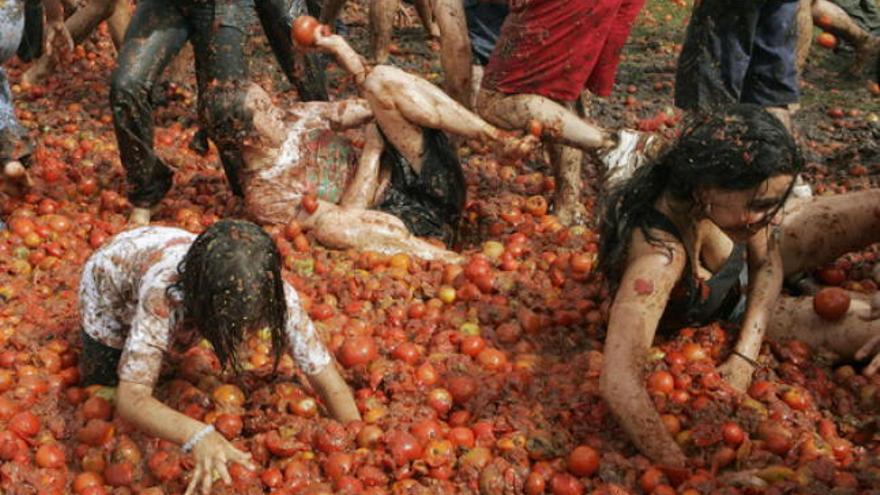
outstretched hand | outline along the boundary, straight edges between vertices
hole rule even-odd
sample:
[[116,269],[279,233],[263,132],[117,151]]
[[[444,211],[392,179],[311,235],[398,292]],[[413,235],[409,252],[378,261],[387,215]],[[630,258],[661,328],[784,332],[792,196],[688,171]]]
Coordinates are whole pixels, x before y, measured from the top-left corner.
[[724,364],[718,367],[718,371],[722,378],[733,388],[741,393],[745,393],[751,381],[752,377],[753,369],[752,365],[739,356],[735,355],[731,355]]
[[202,495],[207,495],[211,492],[211,488],[213,484],[215,473],[227,484],[232,484],[232,479],[227,468],[227,462],[236,462],[251,470],[257,469],[251,461],[251,456],[237,449],[221,435],[216,432],[211,432],[198,442],[193,449],[193,453],[196,463],[191,479],[184,495],[194,495],[200,486]]

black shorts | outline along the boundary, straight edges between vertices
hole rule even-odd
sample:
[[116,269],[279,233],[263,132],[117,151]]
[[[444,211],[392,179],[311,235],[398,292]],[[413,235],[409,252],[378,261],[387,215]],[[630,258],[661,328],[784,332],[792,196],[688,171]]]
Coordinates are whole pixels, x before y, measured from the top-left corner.
[[82,352],[80,356],[79,363],[81,378],[81,386],[86,387],[92,385],[100,385],[114,387],[118,385],[119,380],[117,371],[122,352],[122,350],[110,347],[99,342],[85,332],[81,330],[82,344]]
[[716,106],[738,103],[751,103],[763,106],[785,106],[798,102],[799,94],[796,61],[798,0],[704,0],[695,11],[688,27],[677,68],[675,94],[675,104],[681,108],[691,110],[707,109]]
[[418,174],[401,154],[388,143],[381,157],[382,166],[391,169],[391,182],[378,209],[401,219],[415,236],[440,238],[448,247],[455,244],[466,196],[466,183],[459,159],[444,132],[423,127],[422,169]]

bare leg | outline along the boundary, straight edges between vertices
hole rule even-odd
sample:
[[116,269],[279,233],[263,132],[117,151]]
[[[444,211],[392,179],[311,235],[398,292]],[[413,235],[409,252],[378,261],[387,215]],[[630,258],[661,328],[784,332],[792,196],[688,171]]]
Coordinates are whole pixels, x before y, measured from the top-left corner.
[[551,159],[555,173],[556,183],[554,199],[554,213],[563,225],[569,225],[584,224],[589,218],[588,212],[580,201],[581,193],[583,189],[581,174],[583,158],[583,151],[576,148],[560,144],[555,144]]
[[482,89],[477,99],[477,112],[488,121],[500,127],[508,129],[526,129],[532,119],[540,121],[546,132],[558,133],[558,140],[565,144],[585,150],[614,146],[609,133],[598,126],[585,122],[564,106],[552,100],[539,95],[529,94],[508,95]]
[[829,322],[822,319],[816,314],[812,306],[812,298],[808,297],[798,298],[781,296],[771,314],[768,329],[768,338],[777,339],[797,339],[815,347],[824,347],[834,352],[842,358],[851,359],[855,357],[857,351],[872,338],[880,335],[880,320],[866,321],[871,309],[867,301],[855,298],[861,295],[855,294],[845,318],[835,322]]
[[374,111],[375,117],[386,136],[409,162],[417,168],[421,165],[422,140],[422,127],[438,129],[464,137],[486,140],[511,149],[500,151],[513,153],[515,148],[530,148],[534,143],[534,138],[518,141],[507,137],[499,130],[469,111],[431,83],[391,66],[377,66],[371,71],[364,84],[364,94]]
[[371,0],[369,14],[370,18],[372,41],[372,47],[375,61],[379,64],[385,63],[389,56],[389,46],[391,42],[393,26],[396,13],[399,7],[400,0]]
[[112,13],[107,20],[109,30],[111,38],[117,50],[121,47],[124,37],[126,31],[132,15],[130,0],[115,0]]
[[458,263],[463,260],[460,255],[413,236],[399,219],[391,215],[377,211],[348,208],[342,208],[336,205],[320,201],[318,209],[311,215],[301,220],[303,226],[312,230],[317,240],[326,246],[337,249],[347,249],[351,248],[373,251],[389,255],[397,253],[406,253],[423,259],[444,261],[448,263]]
[[845,253],[865,247],[880,240],[880,188],[834,196],[828,196],[809,198],[792,204],[791,210],[787,211],[783,220],[781,246],[785,276],[811,269],[829,263]]
[[339,206],[345,208],[365,209],[373,204],[379,184],[380,160],[384,147],[384,141],[375,124],[369,124],[366,130],[366,142],[361,154],[355,176],[343,193]]
[[472,108],[471,103],[471,50],[462,0],[433,0],[434,6],[434,12],[441,38],[441,49],[440,58],[444,73],[446,89],[450,96],[463,105]]
[[[114,46],[119,50],[131,16],[130,5],[127,0],[92,0],[77,10],[64,22],[75,43],[80,44],[88,38],[102,21],[107,20]],[[39,84],[51,71],[55,61],[51,55],[44,54],[29,67],[22,77],[23,81],[28,84]]]
[[796,60],[798,75],[802,74],[804,68],[811,48],[813,36],[813,5],[817,0],[800,0],[799,10],[797,15],[798,37],[796,56]]
[[871,63],[880,51],[880,40],[864,30],[839,6],[827,0],[815,0],[812,11],[815,18],[823,18],[829,22],[828,29],[836,33],[852,43],[856,50],[856,59],[849,71],[855,75],[860,75],[870,61]]

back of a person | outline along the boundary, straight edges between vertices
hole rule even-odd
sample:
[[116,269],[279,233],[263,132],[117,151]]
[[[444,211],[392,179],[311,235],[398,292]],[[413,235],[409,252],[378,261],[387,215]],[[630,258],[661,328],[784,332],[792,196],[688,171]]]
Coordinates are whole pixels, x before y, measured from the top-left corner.
[[[112,238],[91,256],[84,266],[80,289],[80,298],[84,327],[95,338],[105,344],[121,347],[125,336],[121,332],[123,322],[131,322],[137,310],[138,298],[142,283],[153,283],[146,279],[161,275],[153,268],[163,263],[162,272],[176,272],[177,265],[194,240],[195,235],[179,228],[151,226],[125,231]],[[94,335],[101,330],[102,335]]]

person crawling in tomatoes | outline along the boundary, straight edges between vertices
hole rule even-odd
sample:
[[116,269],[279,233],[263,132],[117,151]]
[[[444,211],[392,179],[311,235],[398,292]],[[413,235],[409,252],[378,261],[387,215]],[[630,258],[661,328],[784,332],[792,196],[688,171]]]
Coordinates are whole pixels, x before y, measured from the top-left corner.
[[239,371],[239,352],[247,334],[268,327],[276,362],[286,348],[334,418],[344,423],[361,419],[351,391],[339,374],[331,357],[301,305],[296,291],[281,279],[281,257],[271,237],[254,223],[237,220],[220,220],[198,236],[181,229],[157,226],[136,228],[117,235],[91,256],[84,266],[79,291],[82,326],[82,352],[80,362],[83,385],[116,386],[116,411],[123,420],[161,439],[177,443],[195,456],[195,467],[186,495],[199,488],[209,494],[215,472],[228,484],[231,480],[226,464],[234,461],[250,467],[250,456],[236,448],[212,427],[167,406],[153,396],[165,355],[173,346],[190,346],[206,338],[223,366]]
[[[352,75],[361,97],[335,102],[297,102],[282,110],[260,86],[252,84],[244,97],[243,113],[250,116],[250,129],[242,138],[244,168],[237,173],[244,193],[244,209],[256,222],[286,224],[295,220],[305,229],[310,229],[318,241],[331,248],[368,250],[388,254],[403,252],[426,259],[459,262],[458,254],[418,237],[434,238],[449,246],[454,244],[465,201],[466,186],[460,161],[445,132],[487,141],[496,147],[500,155],[523,156],[538,142],[533,136],[515,137],[488,124],[429,82],[391,66],[370,66],[338,35],[325,34],[315,19],[300,18],[294,29],[298,43],[334,55],[339,65]],[[340,131],[363,126],[364,144],[360,152]]]
[[685,454],[666,429],[644,385],[643,366],[656,335],[679,328],[701,326],[720,321],[734,323],[741,329],[732,351],[718,372],[733,389],[745,391],[759,362],[759,352],[765,336],[777,340],[796,339],[811,346],[826,348],[844,359],[871,360],[862,372],[869,375],[880,369],[880,321],[871,303],[862,295],[835,288],[821,290],[815,298],[780,295],[784,276],[825,265],[842,255],[880,241],[880,190],[874,189],[834,196],[791,198],[797,175],[803,166],[803,157],[783,123],[758,105],[739,104],[694,116],[675,145],[660,159],[639,169],[633,177],[608,193],[601,218],[600,264],[615,293],[609,316],[600,384],[601,394],[635,446],[658,464],[681,466],[686,462]]

